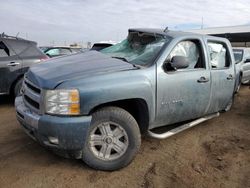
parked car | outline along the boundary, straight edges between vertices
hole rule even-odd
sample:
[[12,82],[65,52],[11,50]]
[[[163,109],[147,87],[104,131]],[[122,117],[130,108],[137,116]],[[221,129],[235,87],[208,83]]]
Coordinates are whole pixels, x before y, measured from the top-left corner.
[[18,95],[20,90],[23,78],[24,73],[27,71],[30,66],[38,63],[48,58],[48,57],[37,48],[37,43],[32,41],[26,40],[16,37],[12,37],[5,34],[0,34],[0,95],[5,94],[11,94]]
[[103,49],[114,45],[116,43],[112,42],[100,42],[98,43],[94,43],[90,50],[94,50],[99,51]]
[[82,49],[83,48],[73,47],[57,46],[53,47],[41,46],[42,47],[38,47],[48,56],[51,57],[51,58],[60,56],[67,55],[74,53],[80,52]]
[[[90,166],[96,169],[107,170],[114,170],[124,167],[130,163],[140,148],[141,142],[141,134],[146,132],[152,137],[162,139],[177,133],[211,118],[218,116],[220,111],[227,111],[231,108],[235,89],[235,64],[231,45],[227,39],[196,34],[154,29],[130,29],[128,36],[124,41],[113,46],[99,51],[90,51],[48,61],[42,64],[32,67],[26,75],[23,87],[23,95],[17,98],[15,102],[17,118],[28,134],[44,146],[65,152],[70,156],[83,160]],[[168,125],[168,131],[162,132],[157,128]]]
[[242,47],[243,48],[233,48],[233,51],[235,59],[236,64],[237,80],[237,86],[238,84],[237,92],[240,88],[241,82],[242,84],[246,84],[249,83],[250,79],[250,48],[246,48]]

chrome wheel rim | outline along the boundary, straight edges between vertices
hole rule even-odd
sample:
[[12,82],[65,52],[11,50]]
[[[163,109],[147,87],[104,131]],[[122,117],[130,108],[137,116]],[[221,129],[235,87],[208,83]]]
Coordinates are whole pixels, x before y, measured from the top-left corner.
[[89,144],[91,152],[93,153],[95,157],[99,158],[99,159],[108,161],[117,159],[121,157],[126,151],[128,147],[129,142],[128,141],[128,137],[126,132],[123,127],[116,123],[109,121],[110,122],[105,122],[100,124],[93,129],[90,134]]

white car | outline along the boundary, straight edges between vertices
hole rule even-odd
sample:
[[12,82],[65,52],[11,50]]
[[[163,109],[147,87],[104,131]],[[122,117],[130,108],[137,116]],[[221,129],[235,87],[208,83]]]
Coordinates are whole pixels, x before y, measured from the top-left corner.
[[238,90],[239,88],[241,83],[244,84],[245,84],[249,83],[250,79],[250,48],[240,47],[241,48],[237,47],[239,48],[233,48],[234,55],[236,64],[236,69],[238,81]]

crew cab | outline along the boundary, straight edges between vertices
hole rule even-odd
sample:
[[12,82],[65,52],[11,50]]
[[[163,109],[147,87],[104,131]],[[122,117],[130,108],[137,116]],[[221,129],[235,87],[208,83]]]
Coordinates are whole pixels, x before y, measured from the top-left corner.
[[[231,46],[227,39],[196,34],[158,29],[130,29],[127,38],[121,42],[98,52],[92,51],[49,60],[30,69],[25,76],[22,89],[22,96],[16,98],[15,103],[17,118],[27,134],[44,146],[82,160],[92,168],[104,170],[115,170],[127,166],[135,156],[141,146],[141,134],[145,133],[154,138],[163,139],[207,120],[218,116],[220,112],[229,110],[232,105],[235,88],[235,67],[234,58]],[[164,126],[168,128],[162,132],[158,129]]]

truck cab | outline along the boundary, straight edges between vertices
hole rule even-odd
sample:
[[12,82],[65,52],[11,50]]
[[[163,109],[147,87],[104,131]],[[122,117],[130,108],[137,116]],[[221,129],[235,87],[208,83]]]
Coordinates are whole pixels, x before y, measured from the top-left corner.
[[[94,50],[49,60],[39,65],[34,66],[26,73],[21,96],[16,98],[15,106],[18,120],[28,135],[39,142],[43,146],[62,151],[75,158],[81,159],[90,166],[96,169],[107,170],[115,170],[127,166],[132,160],[140,148],[141,140],[141,134],[146,133],[150,136],[161,139],[172,135],[219,115],[220,111],[228,111],[232,105],[235,88],[235,67],[234,58],[231,46],[227,39],[215,37],[182,32],[157,29],[130,29],[127,38],[121,42],[98,52]],[[161,133],[155,130],[163,126],[168,127],[168,131]]]

